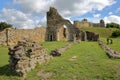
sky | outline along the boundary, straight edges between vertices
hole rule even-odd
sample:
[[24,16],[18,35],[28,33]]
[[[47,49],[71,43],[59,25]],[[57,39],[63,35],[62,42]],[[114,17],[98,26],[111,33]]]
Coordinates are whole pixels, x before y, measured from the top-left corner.
[[106,23],[114,22],[120,24],[120,0],[0,0],[0,22],[4,21],[13,25],[14,27],[19,28],[29,29],[42,26],[46,26],[46,12],[50,10],[48,9],[51,7],[55,7],[62,16],[67,19],[71,21],[72,22],[76,20],[78,20],[80,21],[85,18],[88,19],[89,22],[92,22],[99,23],[100,19],[103,19],[105,22]]

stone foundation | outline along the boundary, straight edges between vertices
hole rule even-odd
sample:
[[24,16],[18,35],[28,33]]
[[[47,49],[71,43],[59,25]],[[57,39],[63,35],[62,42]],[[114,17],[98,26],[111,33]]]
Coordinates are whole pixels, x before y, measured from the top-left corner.
[[55,56],[61,56],[61,54],[63,54],[67,49],[71,48],[72,44],[69,44],[61,48],[57,48],[57,49],[51,51],[50,55]]
[[108,57],[113,58],[119,58],[120,60],[120,53],[118,53],[118,52],[113,50],[101,41],[98,41],[99,45],[103,48],[108,56]]
[[25,40],[20,40],[22,41],[18,41],[17,45],[13,47],[10,47],[9,50],[9,65],[12,71],[14,71],[19,75],[22,77],[25,77],[27,73],[28,72],[32,69],[33,69],[35,68],[37,64],[43,64],[49,61],[52,57],[49,55],[48,54],[45,48],[42,46],[34,42],[29,41]]

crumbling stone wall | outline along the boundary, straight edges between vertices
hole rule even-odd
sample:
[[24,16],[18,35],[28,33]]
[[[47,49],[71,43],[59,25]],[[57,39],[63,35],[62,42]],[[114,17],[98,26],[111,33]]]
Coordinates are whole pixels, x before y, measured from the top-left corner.
[[40,42],[45,41],[45,37],[46,29],[45,27],[39,27],[41,28],[29,29],[18,29],[14,30],[16,29],[5,30],[1,32],[0,33],[0,38],[1,36],[0,40],[0,44],[7,45],[13,45],[17,44],[18,41],[24,39],[25,38],[29,39],[28,38],[36,42]]
[[74,20],[74,25],[78,27],[78,28],[83,27],[105,27],[105,25],[104,20],[101,19],[99,23],[88,22],[87,19],[83,19],[81,22],[77,20],[75,22]]
[[81,40],[84,41],[98,41],[99,39],[99,34],[87,31],[81,31],[80,36],[81,36]]
[[68,43],[70,44],[68,44],[65,46],[61,48],[57,48],[57,49],[51,51],[50,55],[55,56],[61,56],[64,52],[70,48],[71,48],[72,44]]
[[42,64],[48,62],[52,57],[49,55],[48,54],[45,48],[42,46],[34,42],[26,40],[20,40],[22,41],[18,41],[17,45],[13,47],[10,47],[9,50],[9,54],[8,52],[9,56],[9,65],[11,70],[14,71],[21,76],[24,77],[26,76],[27,72],[31,71],[30,70],[35,68],[37,64]]
[[108,57],[113,58],[119,58],[120,60],[120,53],[118,53],[118,52],[113,50],[108,46],[101,41],[99,40],[98,42],[99,44],[105,51],[108,56]]
[[[58,10],[52,7],[50,7],[50,9],[47,13],[47,24],[46,39],[48,41],[59,41],[60,40],[65,38],[64,34],[67,36],[66,39],[67,37],[69,41],[73,41],[74,39],[74,35],[79,35],[80,31],[79,29],[72,24],[71,23],[70,21],[63,18],[57,11]],[[64,25],[67,26],[67,30],[66,28],[67,32],[66,30],[67,33],[64,33],[64,30],[65,29],[62,29]],[[63,30],[60,30],[61,29]],[[64,38],[63,37],[64,35]]]

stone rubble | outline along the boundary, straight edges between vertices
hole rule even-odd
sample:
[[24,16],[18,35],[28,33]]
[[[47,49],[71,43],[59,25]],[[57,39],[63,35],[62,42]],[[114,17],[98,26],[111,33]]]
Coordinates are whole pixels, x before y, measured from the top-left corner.
[[9,56],[9,65],[11,70],[16,72],[19,76],[24,77],[26,76],[27,72],[31,71],[30,70],[35,68],[37,64],[41,64],[46,63],[53,57],[49,55],[48,55],[47,51],[44,47],[40,45],[35,42],[34,42],[27,40],[21,40],[20,42],[19,40],[16,46],[12,47],[9,48],[9,54],[8,52]]
[[55,56],[61,56],[61,54],[63,54],[67,49],[71,48],[72,44],[69,44],[64,47],[60,48],[58,48],[56,49],[51,51],[50,55]]
[[104,49],[109,58],[119,58],[120,60],[120,53],[118,53],[118,52],[113,50],[101,41],[99,40],[98,42],[100,46]]

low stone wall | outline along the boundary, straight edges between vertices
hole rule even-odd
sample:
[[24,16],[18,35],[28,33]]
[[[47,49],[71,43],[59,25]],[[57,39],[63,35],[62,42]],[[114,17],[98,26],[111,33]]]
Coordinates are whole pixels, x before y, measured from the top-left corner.
[[92,32],[86,31],[87,39],[89,41],[98,41],[99,37],[99,34],[94,33]]
[[99,44],[105,51],[108,56],[108,57],[113,58],[119,58],[120,60],[120,53],[118,53],[118,52],[113,50],[101,41],[99,40],[98,42]]
[[12,47],[9,48],[9,63],[10,69],[14,71],[19,75],[22,77],[25,77],[27,73],[28,72],[32,69],[33,69],[35,68],[37,64],[42,64],[47,62],[53,57],[49,55],[48,54],[46,50],[43,46],[41,46],[38,44],[37,43],[25,40],[20,40],[22,41],[18,41],[18,44],[16,46]]
[[45,41],[46,29],[45,27],[39,27],[41,28],[29,29],[5,29],[5,30],[0,32],[0,45],[16,45],[18,41],[24,39],[24,38],[28,38],[36,42],[41,42]]
[[67,49],[71,48],[72,44],[69,44],[61,48],[57,48],[57,49],[51,51],[50,55],[55,56],[61,56],[61,54],[63,54]]
[[81,40],[84,41],[98,41],[99,39],[99,34],[88,31],[81,31],[81,35],[80,33],[81,37]]

